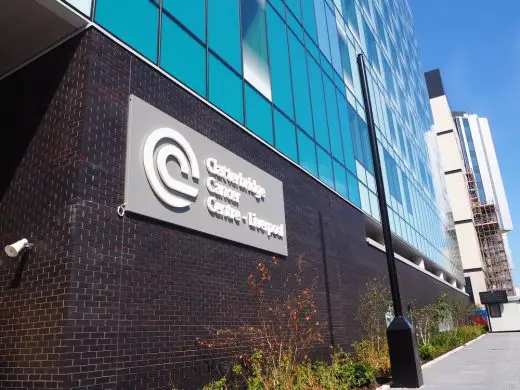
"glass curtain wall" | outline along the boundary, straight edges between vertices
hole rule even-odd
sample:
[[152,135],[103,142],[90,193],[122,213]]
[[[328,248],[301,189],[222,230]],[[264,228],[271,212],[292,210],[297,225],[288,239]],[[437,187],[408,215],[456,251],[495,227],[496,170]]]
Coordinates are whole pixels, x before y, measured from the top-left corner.
[[406,0],[134,0],[95,0],[93,10],[94,22],[157,65],[197,94],[210,102],[370,216],[379,221],[376,189],[356,57],[357,53],[365,53],[369,63],[369,81],[383,167],[392,231],[449,272],[458,276],[458,262],[446,255],[444,249],[451,246],[446,229],[447,220],[436,194],[444,190],[432,181],[429,152],[424,136],[433,123],[418,57],[411,13]]

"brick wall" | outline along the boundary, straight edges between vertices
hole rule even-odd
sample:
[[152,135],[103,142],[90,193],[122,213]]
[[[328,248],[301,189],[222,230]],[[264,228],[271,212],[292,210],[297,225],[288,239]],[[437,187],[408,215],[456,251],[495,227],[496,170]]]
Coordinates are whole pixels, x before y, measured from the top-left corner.
[[[366,244],[363,214],[171,81],[95,30],[88,30],[82,37],[52,52],[0,84],[2,94],[16,93],[20,82],[51,92],[42,114],[36,114],[38,94],[28,95],[10,111],[1,112],[1,120],[22,114],[39,118],[18,133],[33,137],[21,160],[11,159],[18,168],[3,197],[0,212],[10,218],[0,220],[0,243],[5,243],[26,235],[36,244],[35,253],[31,253],[17,288],[8,288],[18,263],[3,256],[0,268],[1,347],[0,384],[1,388],[124,389],[167,389],[170,373],[182,387],[195,388],[225,365],[229,350],[207,351],[196,340],[207,336],[209,328],[256,320],[246,279],[260,260],[269,260],[272,255],[255,249],[135,215],[117,216],[116,209],[123,201],[127,108],[129,94],[134,94],[284,182],[287,234],[290,257],[279,262],[279,275],[295,269],[295,257],[304,255],[308,274],[318,277],[319,319],[330,322],[335,343],[347,345],[359,336],[358,325],[355,319],[359,290],[369,278],[387,275],[384,255]],[[405,305],[412,296],[421,304],[430,302],[442,292],[451,293],[455,290],[399,262],[398,266]],[[63,63],[63,67],[52,67],[58,82],[47,86],[37,77],[44,64]],[[331,339],[326,331],[326,344],[321,347],[323,353]]]

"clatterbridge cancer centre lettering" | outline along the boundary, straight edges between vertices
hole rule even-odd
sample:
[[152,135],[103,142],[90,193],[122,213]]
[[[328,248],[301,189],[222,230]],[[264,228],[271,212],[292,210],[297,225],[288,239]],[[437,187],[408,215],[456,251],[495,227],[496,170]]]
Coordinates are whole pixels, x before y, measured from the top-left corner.
[[[213,214],[235,222],[236,224],[244,223],[248,224],[250,228],[255,228],[265,233],[269,236],[273,235],[284,238],[284,224],[277,225],[264,220],[260,218],[254,212],[248,211],[247,215],[243,215],[238,208],[235,207],[239,205],[242,192],[253,196],[259,201],[264,201],[266,197],[266,190],[253,179],[249,177],[244,177],[242,172],[236,173],[229,168],[223,165],[219,165],[215,158],[207,158],[206,163],[207,172],[215,176],[207,178],[206,182],[209,193],[213,195],[208,197],[206,202],[208,210]],[[216,178],[221,179],[238,189],[235,190],[219,183]],[[232,204],[221,203],[217,198],[224,198]]]
[[283,186],[279,180],[135,96],[131,96],[129,110],[125,196],[128,211],[171,223],[287,256]]

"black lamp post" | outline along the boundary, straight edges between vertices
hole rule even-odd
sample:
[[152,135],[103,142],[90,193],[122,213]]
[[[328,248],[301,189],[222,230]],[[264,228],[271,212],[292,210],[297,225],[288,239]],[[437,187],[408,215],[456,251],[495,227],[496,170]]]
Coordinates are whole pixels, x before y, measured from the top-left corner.
[[370,143],[374,163],[375,179],[377,189],[383,235],[394,311],[394,318],[387,329],[387,337],[391,364],[393,387],[417,388],[423,385],[422,373],[414,328],[404,316],[401,301],[390,227],[385,191],[377,142],[377,138],[372,109],[365,59],[363,54],[359,54],[357,60],[360,76],[367,121]]

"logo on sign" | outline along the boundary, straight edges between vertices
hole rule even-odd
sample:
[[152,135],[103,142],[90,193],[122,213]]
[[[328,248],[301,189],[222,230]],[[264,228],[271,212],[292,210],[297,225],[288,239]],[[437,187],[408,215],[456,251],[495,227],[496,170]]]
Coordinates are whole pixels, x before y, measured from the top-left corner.
[[199,165],[193,150],[187,140],[178,132],[170,128],[160,128],[153,131],[147,138],[144,145],[143,156],[144,167],[147,180],[156,196],[169,206],[176,208],[185,208],[194,202],[198,194],[198,186],[194,186],[178,180],[171,175],[167,168],[167,162],[172,158],[178,162],[182,175],[188,178],[190,174],[193,181],[197,184],[200,177]]

